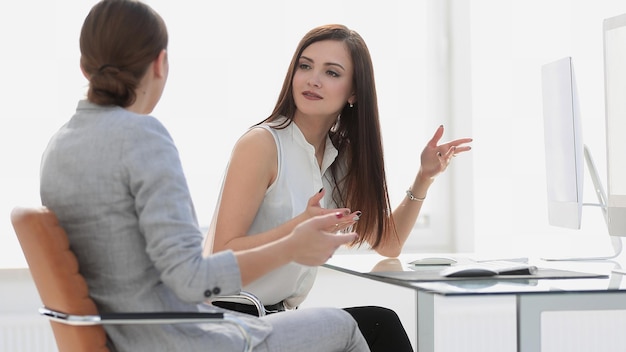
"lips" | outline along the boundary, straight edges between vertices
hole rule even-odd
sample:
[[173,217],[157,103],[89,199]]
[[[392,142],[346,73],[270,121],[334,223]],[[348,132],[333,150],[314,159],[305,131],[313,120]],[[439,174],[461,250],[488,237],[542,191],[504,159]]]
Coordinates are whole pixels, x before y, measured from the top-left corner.
[[309,91],[306,91],[301,94],[307,99],[312,100],[319,100],[323,99],[321,96],[313,92]]

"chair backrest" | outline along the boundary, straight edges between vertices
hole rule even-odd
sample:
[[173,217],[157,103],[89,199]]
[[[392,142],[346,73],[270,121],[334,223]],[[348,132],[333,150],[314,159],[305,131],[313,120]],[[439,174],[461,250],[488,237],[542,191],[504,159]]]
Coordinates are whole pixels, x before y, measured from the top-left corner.
[[[70,247],[66,233],[59,223],[55,214],[45,207],[31,208],[16,207],[11,213],[11,221],[18,238],[43,305],[48,308],[69,314],[86,315],[98,315],[97,307],[89,295],[88,287],[83,277],[79,272],[78,262]],[[64,352],[104,352],[109,351],[106,345],[106,332],[102,326],[73,326],[51,321],[52,328],[59,351]]]

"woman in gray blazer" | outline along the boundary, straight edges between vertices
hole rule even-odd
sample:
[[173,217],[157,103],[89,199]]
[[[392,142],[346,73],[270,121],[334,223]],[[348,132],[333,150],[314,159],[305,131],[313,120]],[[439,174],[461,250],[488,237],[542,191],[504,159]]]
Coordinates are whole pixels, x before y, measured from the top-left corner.
[[[162,124],[150,114],[160,98],[168,76],[167,44],[168,36],[163,19],[147,5],[134,0],[102,0],[93,7],[84,22],[80,36],[81,68],[89,83],[87,99],[80,101],[75,114],[51,139],[42,159],[40,190],[42,203],[56,213],[69,238],[93,298],[101,312],[134,311],[225,311],[202,303],[216,295],[237,293],[245,285],[274,269],[292,262],[313,266],[320,265],[327,260],[338,246],[355,240],[356,234],[335,235],[323,231],[338,222],[343,214],[326,214],[301,224],[287,237],[252,250],[234,252],[230,250],[202,257],[202,236],[174,142]],[[354,319],[343,310],[332,308],[313,308],[258,318],[246,315],[240,316],[251,336],[255,351],[369,351]],[[111,349],[118,351],[236,351],[242,348],[244,342],[236,327],[205,324],[106,327]]]

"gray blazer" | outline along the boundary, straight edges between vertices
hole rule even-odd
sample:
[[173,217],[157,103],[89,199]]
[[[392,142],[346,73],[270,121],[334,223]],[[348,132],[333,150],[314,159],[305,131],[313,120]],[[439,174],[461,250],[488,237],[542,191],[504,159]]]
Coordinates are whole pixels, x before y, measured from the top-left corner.
[[[54,211],[68,234],[72,248],[78,257],[81,272],[85,277],[91,293],[101,312],[130,311],[195,311],[200,309],[198,304],[216,294],[234,294],[241,289],[239,267],[232,252],[226,251],[205,259],[201,254],[203,237],[199,228],[177,150],[169,134],[159,121],[150,116],[137,115],[119,107],[103,107],[80,100],[75,115],[53,136],[42,158],[40,192],[42,203]],[[184,325],[106,327],[117,351],[233,351],[242,348],[241,336],[235,327],[210,325]],[[265,339],[273,329],[267,320],[242,317],[247,323],[255,345]],[[221,311],[219,308],[205,306],[203,310]]]

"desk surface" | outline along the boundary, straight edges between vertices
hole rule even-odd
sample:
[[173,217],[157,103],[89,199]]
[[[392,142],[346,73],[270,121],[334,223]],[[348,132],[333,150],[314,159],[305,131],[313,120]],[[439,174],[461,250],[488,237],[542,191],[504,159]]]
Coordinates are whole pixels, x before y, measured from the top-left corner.
[[[409,262],[419,258],[433,256],[420,253],[405,253],[397,258],[386,258],[374,253],[366,254],[338,254],[332,257],[324,266],[331,269],[391,284],[444,295],[508,294],[543,293],[582,292],[598,292],[604,293],[617,292],[626,290],[626,284],[622,274],[612,273],[612,269],[621,267],[614,261],[581,261],[555,262],[529,258],[528,262],[533,264],[540,268],[574,271],[591,274],[588,278],[538,279],[533,278],[515,279],[499,279],[495,278],[481,279],[460,279],[440,281],[413,281],[409,279],[400,279],[404,276],[410,277],[414,267]],[[444,254],[457,259],[457,263],[466,263],[475,260],[486,260],[467,254]],[[507,259],[505,258],[490,258],[494,259]],[[401,274],[406,271],[406,275]]]

